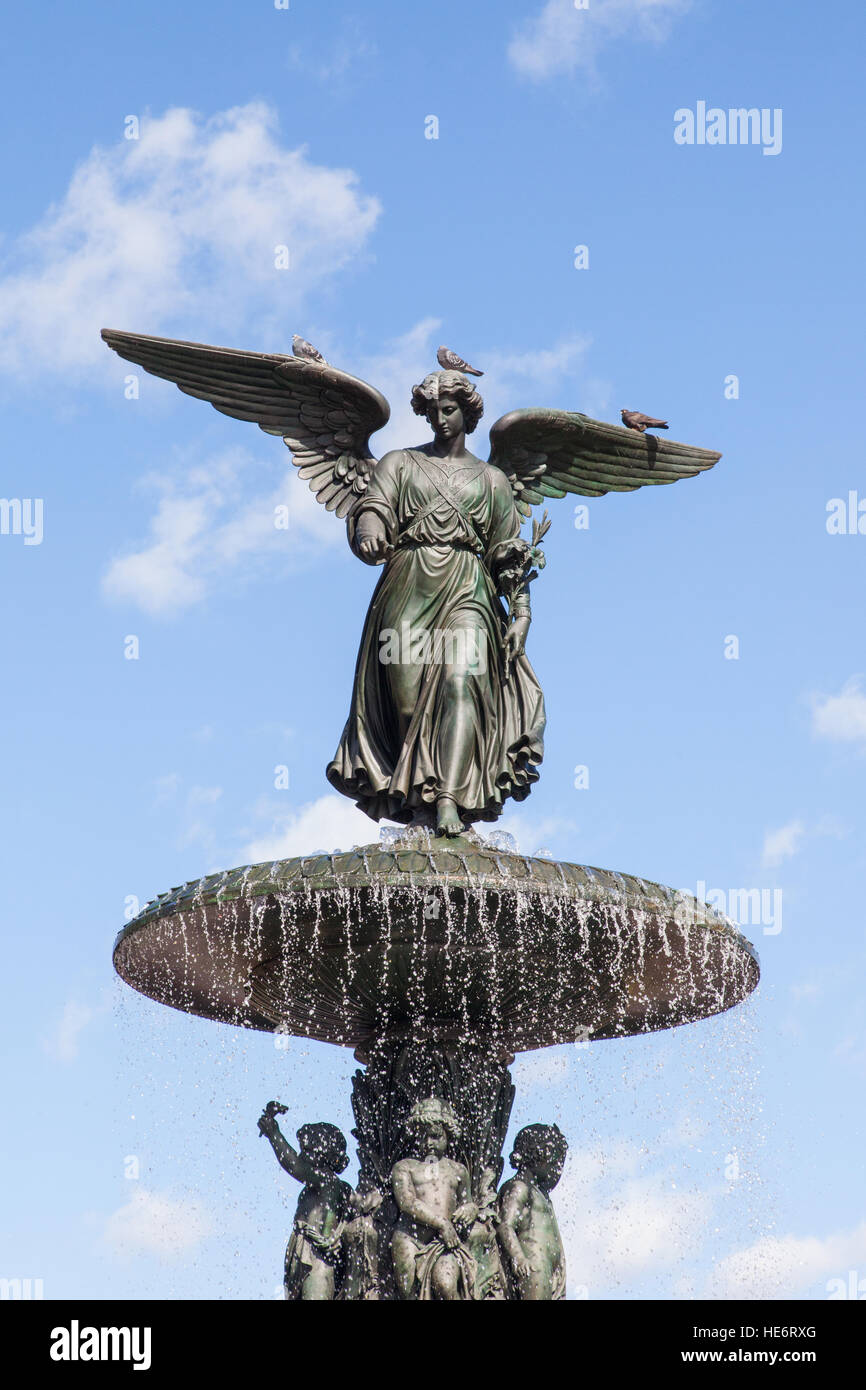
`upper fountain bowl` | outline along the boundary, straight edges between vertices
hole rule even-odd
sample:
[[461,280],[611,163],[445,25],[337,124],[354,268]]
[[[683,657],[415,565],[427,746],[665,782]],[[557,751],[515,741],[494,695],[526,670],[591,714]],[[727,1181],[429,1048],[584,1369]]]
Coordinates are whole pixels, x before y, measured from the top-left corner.
[[447,841],[416,830],[385,849],[378,845],[263,864],[216,874],[178,887],[152,901],[116,938],[113,963],[123,980],[145,995],[187,1012],[256,1029],[277,1030],[365,1050],[376,1038],[402,1033],[439,1040],[484,1040],[504,1051],[520,1051],[567,1042],[631,1035],[696,1021],[728,1009],[752,993],[760,974],[756,952],[734,924],[694,897],[627,875],[503,851],[471,834]]

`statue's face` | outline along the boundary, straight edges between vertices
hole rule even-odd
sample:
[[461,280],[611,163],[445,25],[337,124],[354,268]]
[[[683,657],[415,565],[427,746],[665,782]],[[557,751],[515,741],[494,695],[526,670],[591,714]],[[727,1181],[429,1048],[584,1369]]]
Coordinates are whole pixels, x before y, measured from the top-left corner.
[[436,402],[431,404],[427,413],[427,417],[437,440],[450,441],[464,430],[464,418],[462,409],[455,398],[441,393]]
[[425,1155],[434,1155],[439,1158],[444,1157],[447,1151],[448,1143],[447,1131],[441,1122],[430,1122],[425,1127],[422,1138],[422,1145]]
[[566,1156],[559,1153],[552,1153],[539,1160],[534,1165],[534,1172],[539,1183],[549,1189],[557,1185],[562,1175]]

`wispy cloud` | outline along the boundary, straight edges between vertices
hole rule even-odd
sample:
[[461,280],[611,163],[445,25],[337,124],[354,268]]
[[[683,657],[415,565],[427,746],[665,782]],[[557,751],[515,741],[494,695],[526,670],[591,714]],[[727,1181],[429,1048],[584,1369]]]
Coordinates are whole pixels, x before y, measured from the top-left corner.
[[850,678],[837,695],[817,696],[812,700],[812,731],[815,737],[841,742],[857,743],[866,746],[866,693],[863,689],[863,678],[858,675]]
[[[247,576],[257,564],[270,560],[275,566],[294,567],[305,562],[313,551],[345,544],[345,529],[320,505],[292,467],[286,450],[278,454],[279,440],[269,444],[274,457],[270,471],[279,475],[279,483],[263,490],[258,481],[264,468],[261,458],[237,447],[180,471],[153,473],[140,481],[139,490],[158,495],[157,508],[149,522],[146,536],[110,561],[102,579],[102,593],[109,600],[135,604],[151,616],[172,616],[202,601],[243,563]],[[277,507],[288,508],[288,528],[277,527]]]
[[191,1253],[210,1234],[213,1223],[202,1202],[187,1198],[177,1199],[136,1186],[130,1199],[107,1218],[102,1234],[103,1243],[115,1254],[122,1257],[130,1257],[142,1254],[154,1255],[164,1261],[177,1261]]
[[652,1172],[646,1172],[646,1153],[637,1145],[621,1140],[600,1148],[571,1151],[556,1200],[560,1211],[570,1280],[588,1287],[591,1292],[602,1284],[616,1285],[631,1282],[650,1271],[670,1271],[702,1247],[715,1205],[712,1192],[677,1186],[678,1165],[660,1167]]
[[269,830],[248,843],[242,854],[247,863],[260,863],[322,850],[333,852],[335,848],[347,850],[354,846],[379,842],[379,826],[350,802],[338,794],[327,794],[310,803],[273,815]]
[[[205,118],[179,107],[141,121],[140,139],[121,139],[109,148],[96,147],[77,168],[63,197],[8,252],[0,285],[0,368],[33,372],[35,367],[66,372],[112,362],[98,335],[102,325],[160,334],[169,323],[180,336],[206,335],[221,342],[247,320],[257,324],[262,347],[289,347],[290,321],[308,294],[361,253],[381,211],[377,199],[361,192],[354,172],[313,163],[305,148],[288,149],[280,140],[274,108],[258,101]],[[290,269],[275,268],[275,247],[289,247]]]
[[288,64],[291,68],[328,86],[332,92],[335,84],[343,84],[350,75],[355,75],[356,69],[367,67],[378,51],[376,45],[369,39],[360,20],[354,17],[347,17],[325,51],[318,47],[311,48],[292,43],[288,51]]
[[97,1018],[106,1012],[109,1006],[108,1000],[104,999],[97,1005],[86,1004],[76,999],[69,999],[65,1005],[59,1019],[44,1042],[46,1053],[56,1061],[67,1064],[76,1060],[80,1052],[81,1037],[86,1028]]
[[600,50],[619,39],[660,43],[667,37],[676,18],[690,8],[692,0],[591,0],[587,8],[577,9],[573,0],[547,0],[540,12],[521,27],[509,44],[508,57],[514,68],[523,76],[536,81],[581,70],[593,75]]
[[763,867],[774,867],[797,854],[806,833],[805,824],[798,818],[777,829],[768,831],[765,836],[762,855]]
[[846,1279],[850,1268],[866,1269],[866,1220],[852,1229],[823,1237],[767,1236],[721,1260],[712,1275],[707,1296],[730,1299],[772,1299],[801,1297],[819,1280]]

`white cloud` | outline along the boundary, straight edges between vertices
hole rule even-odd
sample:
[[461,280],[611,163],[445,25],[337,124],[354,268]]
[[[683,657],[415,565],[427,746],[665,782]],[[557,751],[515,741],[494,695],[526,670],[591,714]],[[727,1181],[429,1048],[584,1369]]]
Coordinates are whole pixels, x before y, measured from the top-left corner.
[[359,810],[347,799],[334,793],[324,795],[317,800],[274,817],[271,830],[248,844],[243,853],[247,863],[261,863],[322,850],[332,852],[336,848],[349,851],[354,845],[378,843],[379,825]]
[[816,697],[813,701],[812,716],[812,731],[814,736],[834,741],[866,743],[866,693],[862,688],[862,677],[854,676],[845,683],[838,695]]
[[573,73],[578,68],[593,74],[598,53],[609,43],[622,39],[661,42],[666,38],[676,17],[690,8],[691,0],[591,0],[587,9],[575,9],[574,0],[547,0],[540,12],[524,24],[509,44],[508,55],[512,64],[521,75],[537,81],[556,75]]
[[[243,562],[248,573],[252,562],[267,558],[293,566],[305,560],[312,549],[345,545],[345,528],[316,501],[306,484],[299,479],[285,452],[274,457],[281,470],[278,486],[264,490],[251,488],[249,481],[261,472],[261,464],[245,449],[236,447],[176,475],[161,473],[144,478],[141,485],[160,497],[146,537],[130,550],[111,559],[102,579],[103,594],[110,600],[135,604],[151,616],[171,616],[204,600],[214,588]],[[276,528],[275,507],[286,504],[289,512],[289,529]]]
[[701,1248],[713,1209],[712,1193],[677,1187],[671,1175],[679,1169],[663,1167],[652,1173],[645,1172],[646,1152],[624,1140],[600,1148],[570,1151],[565,1172],[556,1194],[570,1279],[593,1290],[602,1285],[628,1284],[647,1272],[670,1270]]
[[795,856],[799,850],[806,831],[802,820],[795,820],[777,829],[766,833],[763,846],[762,859],[764,867],[776,867],[785,859]]
[[[197,336],[225,342],[246,319],[256,322],[257,346],[288,350],[293,321],[305,296],[362,252],[381,210],[377,199],[360,192],[354,172],[313,164],[305,148],[287,149],[279,141],[275,110],[260,101],[204,118],[180,107],[143,121],[139,140],[120,139],[110,148],[95,147],[75,171],[65,195],[8,251],[6,276],[0,281],[0,367],[32,373],[35,367],[66,372],[104,363],[106,374],[112,359],[98,335],[102,325],[160,334],[169,327],[181,337]],[[277,271],[274,262],[276,245],[289,246],[291,268]]]
[[212,1222],[203,1205],[194,1199],[176,1199],[136,1186],[129,1201],[108,1217],[101,1237],[114,1254],[127,1257],[143,1253],[153,1255],[165,1261],[180,1259],[195,1249],[211,1232]]
[[558,842],[563,846],[560,857],[568,857],[568,846],[573,844],[577,829],[576,823],[564,817],[550,816],[536,819],[529,813],[519,808],[502,816],[494,825],[476,827],[482,834],[503,831],[514,837],[519,853],[533,855],[538,849],[551,848]]
[[376,45],[370,41],[361,22],[356,18],[347,18],[342,24],[339,31],[333,37],[328,51],[322,51],[318,42],[307,49],[298,44],[291,45],[288,51],[288,63],[291,68],[303,72],[304,76],[326,84],[332,94],[336,85],[344,86],[346,77],[357,67],[369,68],[370,61],[376,57],[378,52]]
[[80,1049],[80,1037],[85,1028],[101,1013],[105,1011],[105,1006],[94,1008],[71,998],[66,1004],[58,1022],[45,1042],[45,1050],[54,1060],[64,1063],[70,1063],[78,1057]]
[[712,1275],[709,1297],[737,1299],[773,1299],[802,1297],[818,1280],[840,1279],[847,1282],[849,1269],[866,1269],[866,1220],[852,1230],[823,1237],[766,1237],[720,1261]]

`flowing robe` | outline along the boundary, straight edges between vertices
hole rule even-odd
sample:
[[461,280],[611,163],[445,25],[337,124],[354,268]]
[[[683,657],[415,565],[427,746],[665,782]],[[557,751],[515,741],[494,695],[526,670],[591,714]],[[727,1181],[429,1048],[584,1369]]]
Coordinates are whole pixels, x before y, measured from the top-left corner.
[[383,520],[392,550],[370,605],[359,650],[350,713],[337,751],[326,772],[331,783],[374,819],[388,818],[402,823],[425,818],[443,792],[453,797],[464,821],[496,820],[508,796],[522,801],[529,793],[543,755],[544,705],[540,686],[525,655],[512,662],[506,677],[502,643],[508,620],[495,580],[497,548],[518,535],[521,521],[508,480],[502,470],[478,460],[456,465],[423,450],[406,450],[383,458],[374,471],[361,510],[349,523],[350,543],[358,554],[355,532],[359,515],[372,510]]

